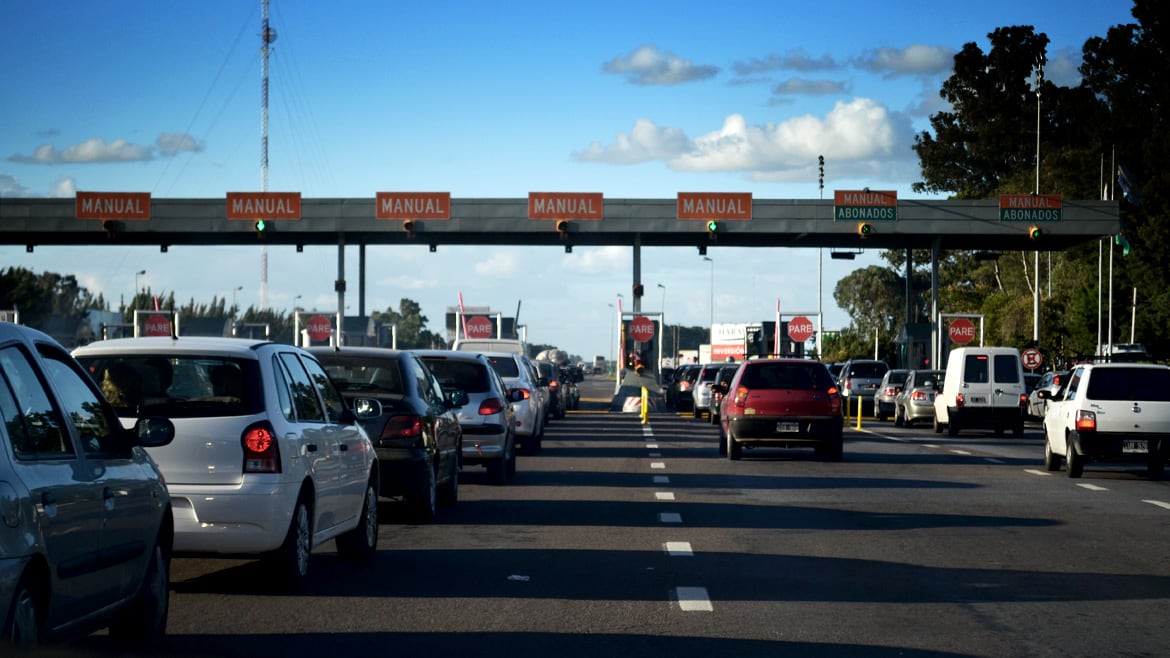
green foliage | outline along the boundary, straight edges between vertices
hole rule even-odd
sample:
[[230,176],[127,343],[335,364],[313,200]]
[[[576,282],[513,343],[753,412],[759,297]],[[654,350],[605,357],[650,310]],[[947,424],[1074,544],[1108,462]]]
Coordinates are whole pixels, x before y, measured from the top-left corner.
[[443,337],[426,329],[428,318],[422,314],[420,305],[416,302],[406,298],[401,298],[398,311],[390,308],[383,312],[373,312],[372,318],[382,322],[385,326],[397,326],[397,348],[402,349],[443,349],[447,347],[447,343]]

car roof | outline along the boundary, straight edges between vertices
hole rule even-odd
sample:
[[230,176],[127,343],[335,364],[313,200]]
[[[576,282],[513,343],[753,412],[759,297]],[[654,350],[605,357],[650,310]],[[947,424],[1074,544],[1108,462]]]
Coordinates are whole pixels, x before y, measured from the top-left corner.
[[440,350],[438,349],[432,350],[409,350],[413,353],[423,359],[433,359],[437,358],[453,360],[483,362],[484,358],[484,353],[468,351]]
[[246,338],[198,336],[194,337],[143,337],[110,339],[93,342],[75,349],[74,354],[78,356],[85,356],[105,354],[205,354],[230,355],[255,358],[257,351],[268,346],[281,346],[291,349],[301,349],[269,341]]

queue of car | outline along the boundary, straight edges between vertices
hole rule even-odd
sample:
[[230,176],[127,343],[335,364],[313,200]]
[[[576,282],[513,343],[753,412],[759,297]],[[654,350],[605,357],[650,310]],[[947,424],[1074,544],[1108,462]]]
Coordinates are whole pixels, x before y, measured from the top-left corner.
[[0,516],[13,531],[0,536],[0,647],[29,648],[107,628],[113,639],[142,646],[165,635],[172,556],[253,557],[265,564],[266,585],[293,591],[308,578],[314,548],[332,540],[343,557],[366,559],[377,552],[379,499],[400,496],[415,521],[433,520],[437,505],[457,503],[460,470],[483,466],[491,483],[504,484],[515,476],[517,445],[537,451],[547,422],[578,406],[581,373],[565,365],[535,362],[513,345],[496,341],[486,353],[467,343],[461,351],[407,351],[368,347],[299,347],[246,338],[152,337],[100,340],[69,352],[45,333],[0,321]]

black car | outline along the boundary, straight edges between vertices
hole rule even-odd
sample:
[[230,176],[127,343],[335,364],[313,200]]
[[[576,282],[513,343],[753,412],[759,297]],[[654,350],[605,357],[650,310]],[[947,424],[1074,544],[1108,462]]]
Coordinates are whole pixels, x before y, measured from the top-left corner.
[[722,401],[729,388],[730,383],[741,364],[731,364],[721,368],[716,375],[715,381],[712,387],[711,400],[709,407],[711,424],[716,425],[720,424],[720,417]]
[[454,409],[467,403],[467,393],[460,389],[444,391],[440,383],[425,364],[412,352],[370,347],[341,348],[318,347],[309,349],[324,367],[343,397],[348,400],[359,397],[377,399],[383,407],[383,415],[360,422],[374,445],[380,467],[382,496],[401,496],[415,518],[420,521],[432,521],[437,513],[437,504],[453,504],[457,501],[462,442],[462,430]]
[[666,391],[666,401],[669,408],[677,410],[690,410],[693,406],[692,390],[701,367],[697,364],[687,364],[676,369],[674,376]]

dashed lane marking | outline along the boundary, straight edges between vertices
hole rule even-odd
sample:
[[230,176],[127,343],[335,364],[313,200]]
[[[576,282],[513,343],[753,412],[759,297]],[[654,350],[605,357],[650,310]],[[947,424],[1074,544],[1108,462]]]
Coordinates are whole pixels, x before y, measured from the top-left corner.
[[653,476],[653,484],[668,484],[670,481],[668,476]]
[[655,449],[659,448],[659,445],[655,443],[650,443],[646,445],[647,450],[648,449]]
[[658,500],[675,500],[675,494],[672,492],[656,492],[654,497]]
[[662,457],[662,453],[658,452],[652,452],[648,454],[649,457],[654,458],[658,458]]
[[653,462],[649,465],[651,469],[665,469],[666,467],[665,463],[661,462]]
[[1043,476],[1051,476],[1052,473],[1035,469],[1025,469],[1024,472],[1029,474]]
[[1170,503],[1156,500],[1143,500],[1143,502],[1154,505],[1160,507],[1164,509],[1170,510]]
[[1076,486],[1092,491],[1109,491],[1109,489],[1104,487],[1089,483],[1077,483]]
[[967,451],[956,449],[952,449],[949,451],[955,454],[967,456],[973,454]]
[[666,552],[671,556],[678,556],[689,557],[693,556],[693,551],[690,542],[666,542],[664,545]]
[[678,524],[682,522],[681,514],[677,513],[659,513],[659,522],[664,523]]
[[681,611],[714,611],[708,595],[706,588],[702,587],[678,587],[675,592]]
[[1006,463],[1002,460],[995,458],[984,458],[986,462],[992,463],[999,464],[1003,464]]

